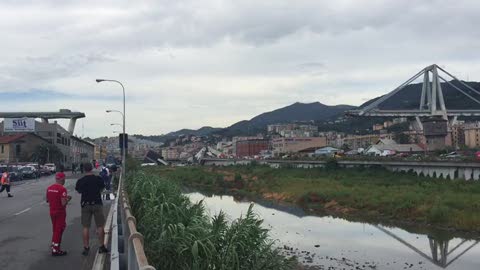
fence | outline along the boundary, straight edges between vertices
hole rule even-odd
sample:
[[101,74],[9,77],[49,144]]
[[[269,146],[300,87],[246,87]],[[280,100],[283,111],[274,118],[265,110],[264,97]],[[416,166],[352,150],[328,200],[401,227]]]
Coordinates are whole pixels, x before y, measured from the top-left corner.
[[[136,218],[132,215],[130,206],[128,202],[128,196],[124,188],[122,176],[120,176],[116,197],[112,204],[105,228],[105,243],[108,243],[110,236],[111,238],[110,270],[156,270],[153,266],[149,265],[144,251],[143,236],[136,230]],[[106,255],[98,253],[92,270],[103,270],[107,269],[106,264]]]

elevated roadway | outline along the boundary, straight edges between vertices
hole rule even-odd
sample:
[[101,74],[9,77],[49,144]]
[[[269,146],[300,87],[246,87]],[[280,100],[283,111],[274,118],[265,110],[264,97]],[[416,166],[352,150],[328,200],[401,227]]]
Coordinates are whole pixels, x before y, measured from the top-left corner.
[[[360,160],[337,160],[339,166],[347,168],[358,167],[362,166],[366,167],[373,166],[382,166],[391,171],[412,172],[420,175],[437,178],[451,179],[480,180],[480,163],[474,162],[451,162],[447,161],[437,162],[406,161]],[[327,161],[320,160],[255,160],[257,163],[271,166],[272,167],[279,167],[283,165],[289,165],[301,168],[305,168],[324,167]],[[228,166],[229,165],[249,165],[253,160],[247,159],[231,159],[209,158],[205,158],[201,160],[201,164],[206,165]]]

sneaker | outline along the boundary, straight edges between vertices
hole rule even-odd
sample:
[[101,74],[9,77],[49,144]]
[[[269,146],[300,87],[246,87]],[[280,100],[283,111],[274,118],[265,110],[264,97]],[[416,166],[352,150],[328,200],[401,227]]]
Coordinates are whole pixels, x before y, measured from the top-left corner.
[[99,247],[99,253],[108,253],[109,252],[107,248],[106,249],[105,245],[103,245]]
[[63,256],[67,255],[67,252],[65,251],[60,250],[58,251],[52,251],[52,256]]
[[88,256],[90,248],[91,247],[84,247],[82,253],[83,256]]
[[9,194],[8,195],[9,198],[13,197],[13,195]]

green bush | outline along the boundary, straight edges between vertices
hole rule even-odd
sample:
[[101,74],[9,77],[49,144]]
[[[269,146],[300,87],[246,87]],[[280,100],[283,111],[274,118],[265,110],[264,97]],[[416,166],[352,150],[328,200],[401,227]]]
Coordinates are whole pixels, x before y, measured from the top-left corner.
[[325,169],[328,171],[334,171],[338,169],[339,167],[337,160],[334,158],[330,158],[326,161],[325,165]]
[[138,171],[137,174],[128,176],[126,184],[132,208],[136,217],[139,231],[144,234],[146,251],[150,263],[158,269],[229,269],[270,269],[274,270],[293,269],[294,261],[281,256],[277,249],[273,247],[273,242],[268,236],[268,230],[262,227],[262,221],[254,213],[251,205],[246,214],[230,223],[226,219],[225,214],[222,212],[210,219],[205,212],[203,202],[192,204],[186,196],[182,195],[179,185],[176,181],[163,178],[157,174]]
[[442,204],[435,202],[435,203],[431,208],[429,212],[428,211],[427,221],[431,223],[440,223],[447,222],[449,218],[449,214],[450,212],[448,208]]

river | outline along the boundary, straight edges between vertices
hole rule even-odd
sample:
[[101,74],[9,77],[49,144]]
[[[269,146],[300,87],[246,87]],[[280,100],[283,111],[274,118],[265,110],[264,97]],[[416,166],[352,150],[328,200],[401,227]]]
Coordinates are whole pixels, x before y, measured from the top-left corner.
[[[286,256],[296,255],[301,263],[308,269],[423,269],[476,270],[480,269],[480,241],[455,237],[453,235],[423,234],[410,233],[402,229],[349,221],[339,218],[311,216],[305,214],[300,208],[288,206],[282,206],[266,202],[256,202],[253,210],[264,220],[264,226],[270,229],[270,235]],[[200,193],[195,192],[185,194],[194,202],[198,201],[203,199],[207,209],[211,215],[217,214],[222,209],[231,219],[238,217],[246,212],[251,202],[247,200],[235,199],[231,196],[206,196]]]

